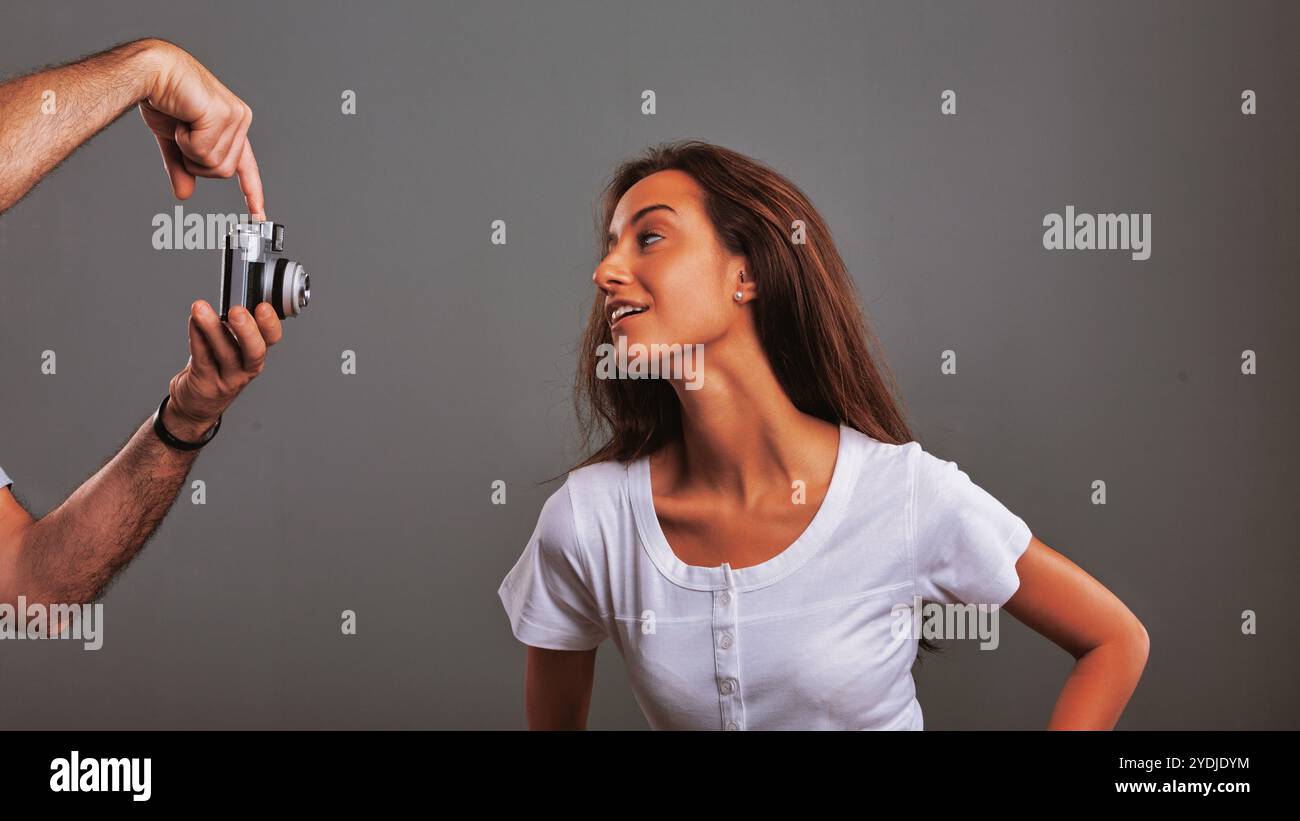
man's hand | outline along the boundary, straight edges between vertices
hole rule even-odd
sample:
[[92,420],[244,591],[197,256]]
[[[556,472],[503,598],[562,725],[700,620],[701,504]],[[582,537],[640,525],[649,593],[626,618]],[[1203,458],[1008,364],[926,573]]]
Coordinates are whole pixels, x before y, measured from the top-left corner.
[[[166,41],[147,39],[124,44],[78,61],[0,83],[0,213],[6,211],[79,146],[136,104],[159,143],[174,192],[182,200],[192,195],[196,176],[227,178],[238,173],[251,218],[265,219],[263,189],[247,135],[252,111],[187,53]],[[97,599],[114,576],[136,555],[164,518],[198,453],[166,446],[154,432],[152,419],[144,420],[124,447],[56,509],[34,521],[6,488],[0,488],[0,603],[12,603],[22,594],[35,601],[81,603]],[[189,332],[190,363],[171,381],[163,423],[175,437],[197,442],[247,384],[261,372],[267,349],[281,338],[281,324],[270,304],[258,304],[254,316],[240,306],[231,311],[229,329],[205,301],[192,304]]]
[[252,110],[186,51],[164,40],[150,41],[152,56],[156,59],[157,76],[147,98],[138,104],[141,115],[157,139],[175,196],[185,201],[194,192],[196,177],[229,178],[237,172],[250,217],[255,220],[265,220],[265,208],[260,175],[247,133],[252,120]]
[[[135,556],[163,520],[198,453],[169,448],[155,434],[151,418],[144,421],[121,451],[56,509],[34,521],[5,488],[0,488],[0,603],[13,603],[20,594],[35,602],[84,603],[98,598],[112,578]],[[172,434],[186,441],[198,441],[247,384],[261,372],[268,348],[281,339],[281,323],[270,303],[259,303],[252,315],[240,305],[231,309],[229,330],[206,301],[193,302],[189,324],[190,362],[171,382],[163,423]]]
[[238,173],[250,218],[265,220],[265,203],[259,171],[247,135],[252,116],[249,108],[185,50],[163,40],[151,38],[126,43],[72,63],[36,72],[0,83],[0,214],[12,206],[71,153],[122,114],[138,105],[144,120],[157,139],[175,196],[183,200],[191,196],[198,176],[228,178]]
[[189,322],[189,341],[190,359],[185,368],[171,380],[163,424],[174,435],[186,441],[198,441],[237,396],[262,370],[268,348],[278,342],[282,335],[281,322],[272,306],[265,302],[259,304],[252,315],[242,306],[231,307],[229,314],[229,330],[206,300],[197,300],[192,306]]

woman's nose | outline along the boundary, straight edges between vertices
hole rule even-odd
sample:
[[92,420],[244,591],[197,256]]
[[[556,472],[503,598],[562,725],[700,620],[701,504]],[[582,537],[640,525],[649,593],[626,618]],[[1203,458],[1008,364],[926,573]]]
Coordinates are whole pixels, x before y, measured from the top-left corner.
[[624,268],[611,261],[602,261],[597,267],[593,275],[593,281],[599,289],[607,291],[615,285],[627,285],[633,280],[629,272]]

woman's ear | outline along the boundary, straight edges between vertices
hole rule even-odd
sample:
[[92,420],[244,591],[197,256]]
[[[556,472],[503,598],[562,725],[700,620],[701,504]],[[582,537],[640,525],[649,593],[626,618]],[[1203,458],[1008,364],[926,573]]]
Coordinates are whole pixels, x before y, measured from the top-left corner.
[[753,275],[748,269],[742,267],[737,274],[737,287],[733,295],[734,299],[738,304],[742,304],[751,300],[757,297],[758,291],[757,284]]

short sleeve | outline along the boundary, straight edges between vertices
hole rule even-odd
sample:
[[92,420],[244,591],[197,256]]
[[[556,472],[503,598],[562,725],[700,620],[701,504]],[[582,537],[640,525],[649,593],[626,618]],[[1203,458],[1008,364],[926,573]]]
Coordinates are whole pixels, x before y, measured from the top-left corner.
[[505,608],[515,637],[527,645],[543,648],[565,650],[589,650],[599,645],[607,635],[587,574],[576,529],[568,481],[545,502],[534,531],[522,554],[499,587],[498,594]]
[[953,462],[938,458],[913,443],[912,528],[917,588],[922,599],[948,604],[973,604],[1004,605],[1019,588],[1020,581],[1014,565],[1028,548],[1032,534],[1026,522],[977,484]]
[[2,468],[0,468],[0,490],[12,484],[12,480],[8,476]]

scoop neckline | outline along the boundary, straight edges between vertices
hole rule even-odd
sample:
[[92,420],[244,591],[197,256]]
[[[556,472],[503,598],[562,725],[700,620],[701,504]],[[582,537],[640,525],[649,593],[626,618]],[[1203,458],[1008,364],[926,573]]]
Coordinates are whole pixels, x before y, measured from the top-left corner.
[[629,494],[636,525],[642,546],[648,557],[663,575],[678,586],[698,590],[751,590],[775,583],[799,569],[823,547],[841,520],[857,478],[860,450],[857,438],[863,435],[841,422],[836,461],[827,491],[816,513],[800,535],[781,552],[759,564],[733,570],[726,562],[716,566],[689,565],[674,553],[667,541],[654,508],[649,457],[641,457],[628,465]]

